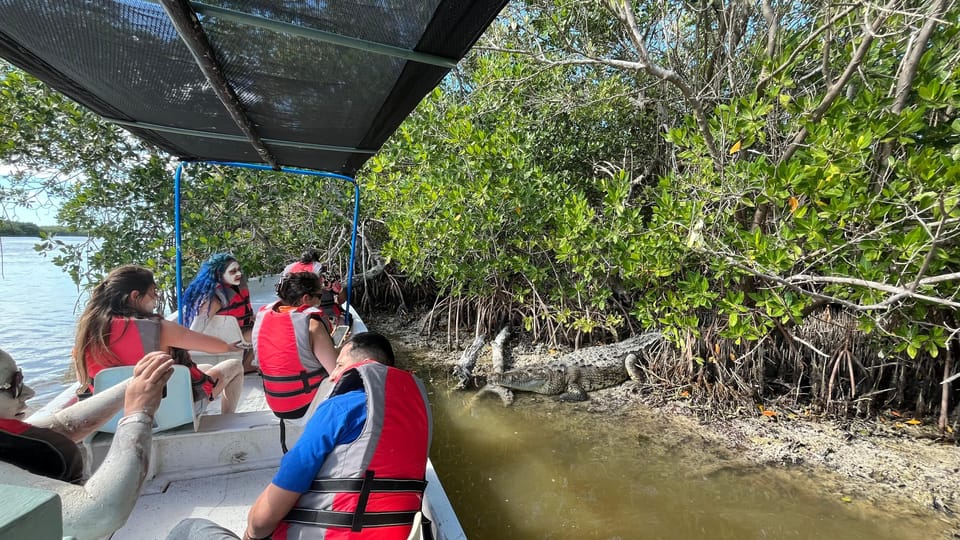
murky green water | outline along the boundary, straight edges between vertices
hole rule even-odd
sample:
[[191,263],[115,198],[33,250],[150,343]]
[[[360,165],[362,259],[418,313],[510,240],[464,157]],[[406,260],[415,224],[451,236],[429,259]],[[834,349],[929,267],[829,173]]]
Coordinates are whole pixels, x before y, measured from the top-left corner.
[[[471,539],[867,539],[929,539],[942,537],[944,527],[934,516],[898,515],[895,508],[881,510],[858,501],[844,502],[840,493],[833,493],[802,473],[771,467],[746,469],[721,462],[703,447],[702,439],[695,433],[668,433],[662,419],[640,413],[613,419],[586,412],[576,405],[521,399],[509,409],[492,399],[468,406],[472,393],[448,393],[443,373],[433,373],[438,378],[430,393],[435,417],[432,460],[466,532]],[[420,375],[429,380],[431,374],[420,371]]]

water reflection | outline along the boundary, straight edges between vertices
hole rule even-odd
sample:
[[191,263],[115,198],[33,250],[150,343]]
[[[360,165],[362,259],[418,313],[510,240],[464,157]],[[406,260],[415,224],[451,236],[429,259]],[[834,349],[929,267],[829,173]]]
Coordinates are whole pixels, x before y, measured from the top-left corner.
[[815,479],[798,472],[773,468],[732,466],[719,460],[697,433],[671,432],[667,419],[641,411],[612,418],[582,411],[578,406],[543,400],[520,399],[512,408],[503,408],[497,399],[484,400],[469,408],[470,393],[448,393],[442,372],[431,374],[439,378],[431,389],[435,426],[432,459],[469,538],[475,539],[693,539],[902,539],[935,537],[945,530],[934,517],[892,515],[868,505],[842,502],[842,494],[826,492]]

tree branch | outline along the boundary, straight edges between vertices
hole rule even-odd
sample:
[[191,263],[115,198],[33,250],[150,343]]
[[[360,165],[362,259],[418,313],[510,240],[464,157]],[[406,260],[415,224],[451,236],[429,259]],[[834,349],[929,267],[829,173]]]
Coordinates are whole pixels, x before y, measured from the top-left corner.
[[624,0],[607,0],[606,4],[613,13],[624,23],[629,37],[636,48],[640,57],[640,61],[633,64],[641,65],[647,73],[662,80],[669,82],[678,88],[691,108],[705,143],[716,167],[720,167],[722,163],[721,155],[718,150],[714,139],[702,104],[690,86],[674,71],[665,68],[651,61],[645,41],[639,30],[634,15],[632,5]]
[[830,28],[839,20],[847,15],[859,6],[859,4],[854,3],[831,18],[821,26],[815,30],[795,48],[787,59],[783,64],[768,75],[764,76],[757,84],[757,92],[761,93],[770,80],[792,65],[798,55],[802,52],[812,43],[825,31]]

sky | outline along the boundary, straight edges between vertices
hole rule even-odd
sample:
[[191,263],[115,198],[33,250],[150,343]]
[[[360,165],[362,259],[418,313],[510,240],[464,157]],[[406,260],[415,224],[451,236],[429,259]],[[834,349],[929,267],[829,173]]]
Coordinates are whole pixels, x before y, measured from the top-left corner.
[[4,208],[5,218],[15,221],[26,222],[33,223],[40,226],[53,226],[57,224],[56,215],[58,208],[48,205],[41,208],[31,208],[31,209],[20,207]]
[[[7,201],[0,198],[0,219],[7,219],[16,221],[33,223],[42,226],[52,226],[57,224],[56,219],[56,215],[59,208],[59,204],[54,204],[48,199],[41,196],[41,200],[31,208],[27,208],[20,206],[13,206]],[[0,188],[7,186],[7,178],[5,174],[10,172],[10,168],[0,164]]]

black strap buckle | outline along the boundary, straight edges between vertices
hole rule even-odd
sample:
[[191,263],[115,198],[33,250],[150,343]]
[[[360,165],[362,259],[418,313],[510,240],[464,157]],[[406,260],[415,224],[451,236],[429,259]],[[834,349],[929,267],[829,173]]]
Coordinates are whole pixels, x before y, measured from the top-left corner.
[[360,532],[362,529],[362,521],[366,506],[372,486],[372,481],[374,478],[374,471],[368,469],[365,471],[363,480],[361,486],[358,502],[354,512],[351,528],[352,532]]

